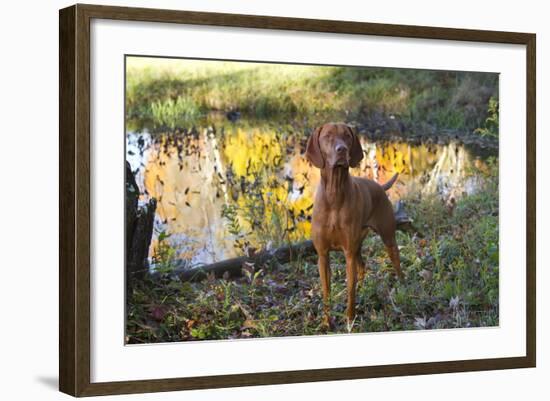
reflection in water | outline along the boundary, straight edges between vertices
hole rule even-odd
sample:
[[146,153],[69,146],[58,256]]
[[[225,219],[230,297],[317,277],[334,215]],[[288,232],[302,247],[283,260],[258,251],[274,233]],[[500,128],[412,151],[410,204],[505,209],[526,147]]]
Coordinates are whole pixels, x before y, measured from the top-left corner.
[[[217,131],[210,128],[166,135],[152,136],[146,133],[128,133],[127,138],[127,156],[145,198],[152,196],[158,200],[157,214],[155,224],[155,237],[161,232],[170,233],[170,244],[176,249],[178,258],[188,260],[191,265],[214,262],[236,256],[253,248],[275,246],[283,242],[300,240],[309,237],[310,217],[314,194],[320,175],[304,158],[305,138],[288,132],[256,128],[243,128],[237,125]],[[362,140],[365,157],[360,166],[352,170],[351,174],[385,182],[396,172],[401,173],[398,181],[388,193],[393,202],[410,192],[425,194],[438,194],[446,199],[475,191],[480,179],[474,172],[484,168],[484,163],[470,154],[465,147],[456,143],[445,145],[426,144],[416,145],[395,142],[373,143]],[[158,242],[153,238],[153,251]]]

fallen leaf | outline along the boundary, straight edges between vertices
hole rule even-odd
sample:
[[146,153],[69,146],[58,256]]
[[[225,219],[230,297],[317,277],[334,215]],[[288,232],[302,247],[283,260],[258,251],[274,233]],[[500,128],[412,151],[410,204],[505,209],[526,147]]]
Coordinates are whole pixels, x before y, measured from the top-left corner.
[[425,329],[427,323],[425,317],[419,318],[421,317],[417,317],[416,316],[414,325],[419,329]]
[[460,302],[459,296],[455,296],[457,297],[452,297],[449,302],[449,307],[451,307],[453,309],[457,309],[459,305],[459,300]]
[[429,281],[432,279],[433,275],[433,274],[430,270],[424,269],[418,273],[424,280]]
[[255,321],[250,319],[246,319],[243,324],[241,328],[244,330],[245,329],[251,329],[249,328],[255,329],[257,326]]
[[428,320],[426,324],[426,328],[431,329],[435,328],[436,324],[441,321],[441,316],[440,314],[436,314],[436,315],[432,317]]
[[151,316],[154,320],[158,321],[162,321],[164,318],[167,312],[165,307],[161,306],[155,306],[151,308]]

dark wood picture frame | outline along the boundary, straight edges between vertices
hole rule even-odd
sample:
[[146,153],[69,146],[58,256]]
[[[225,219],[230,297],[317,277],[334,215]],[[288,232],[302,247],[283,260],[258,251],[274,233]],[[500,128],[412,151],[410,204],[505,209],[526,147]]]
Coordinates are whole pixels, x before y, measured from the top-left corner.
[[[535,144],[536,98],[536,34],[411,26],[260,16],[85,5],[78,4],[59,11],[59,55],[60,59],[59,80],[60,103],[59,108],[60,139],[59,190],[59,252],[60,257],[59,274],[59,387],[61,391],[74,396],[85,396],[272,384],[397,376],[534,367],[536,363],[536,268],[535,263],[536,229]],[[90,21],[94,18],[105,19],[221,26],[400,37],[517,44],[526,45],[527,99],[526,139],[527,143],[526,290],[526,357],[501,358],[390,365],[256,373],[113,382],[90,383],[90,208]]]

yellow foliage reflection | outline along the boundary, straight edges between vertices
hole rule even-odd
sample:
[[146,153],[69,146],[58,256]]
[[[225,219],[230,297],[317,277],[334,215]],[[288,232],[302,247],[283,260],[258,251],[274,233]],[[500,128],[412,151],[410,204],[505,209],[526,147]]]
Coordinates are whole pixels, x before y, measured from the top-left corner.
[[[172,243],[178,249],[177,257],[187,259],[195,263],[209,263],[242,254],[245,247],[262,248],[310,238],[310,218],[315,190],[320,178],[319,170],[312,167],[303,155],[305,140],[295,133],[277,131],[267,128],[244,128],[238,125],[226,127],[222,132],[204,128],[199,132],[157,137],[140,158],[142,165],[142,189],[158,200],[157,225],[170,234]],[[362,140],[365,157],[359,166],[350,172],[354,175],[370,178],[379,182],[385,182],[396,172],[400,172],[400,178],[389,194],[394,202],[411,190],[427,194],[436,192],[448,197],[456,197],[475,188],[476,176],[468,173],[473,170],[483,170],[484,163],[470,154],[463,146],[452,143],[445,145],[413,145],[398,142],[372,143]],[[223,211],[230,207],[236,220],[231,223]]]

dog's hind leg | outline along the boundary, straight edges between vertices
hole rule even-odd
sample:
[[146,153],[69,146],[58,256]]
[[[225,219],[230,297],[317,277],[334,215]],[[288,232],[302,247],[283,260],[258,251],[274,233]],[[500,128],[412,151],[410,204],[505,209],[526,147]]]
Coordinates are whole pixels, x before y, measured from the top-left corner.
[[403,274],[401,270],[400,264],[400,260],[399,249],[396,242],[395,238],[395,234],[390,238],[386,239],[382,238],[391,261],[394,269],[399,279],[403,279]]
[[361,247],[357,253],[356,260],[356,264],[357,278],[359,285],[363,282],[366,272],[367,268],[363,259],[361,251]]
[[399,249],[396,241],[395,234],[395,222],[387,223],[381,227],[378,231],[381,238],[383,242],[396,274],[399,279],[403,279],[403,276],[400,265],[400,258]]
[[385,246],[395,271],[399,279],[403,279],[403,276],[400,265],[400,257],[395,235],[396,233],[396,224],[392,206],[387,198],[380,201],[378,212],[374,217],[370,223],[371,225],[380,236]]

